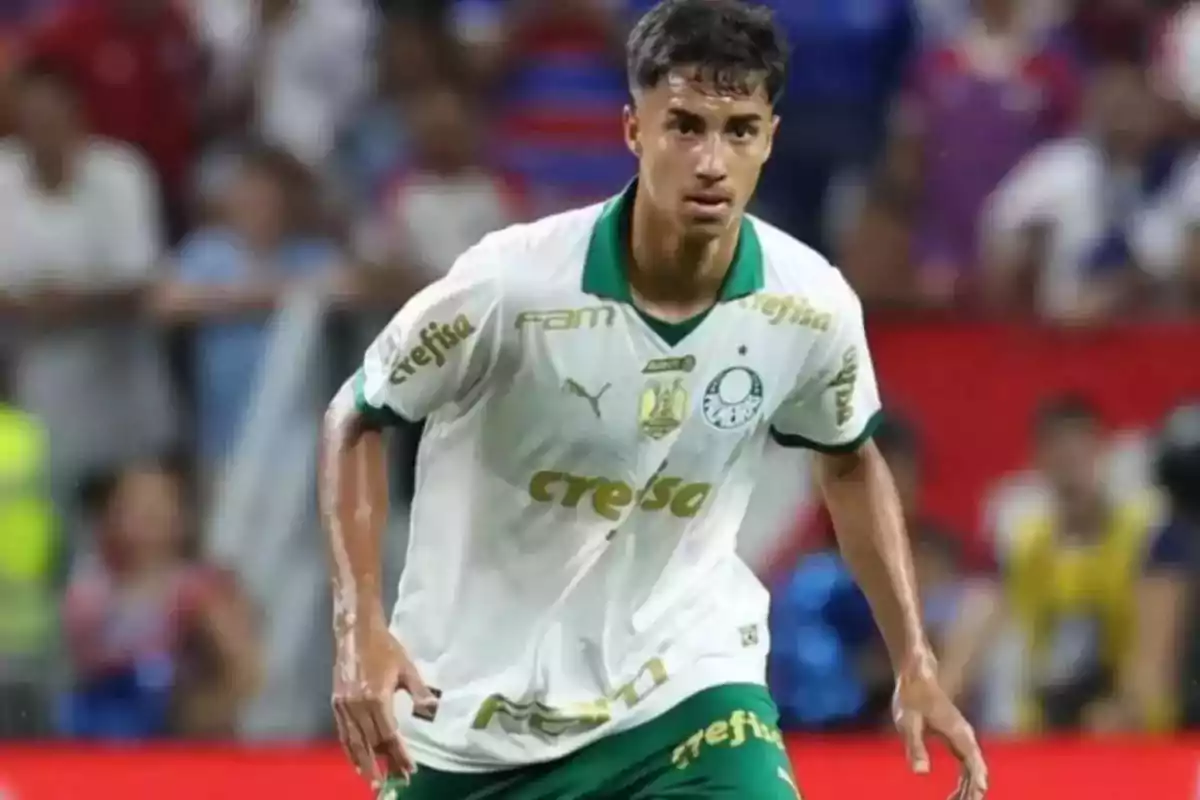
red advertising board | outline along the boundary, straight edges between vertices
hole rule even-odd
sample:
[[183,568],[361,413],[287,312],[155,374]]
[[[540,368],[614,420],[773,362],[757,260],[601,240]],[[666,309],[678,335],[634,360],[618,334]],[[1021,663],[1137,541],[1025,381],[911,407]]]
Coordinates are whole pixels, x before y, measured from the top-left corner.
[[[104,749],[47,746],[0,748],[0,797],[4,800],[160,800],[230,800],[264,798],[295,800],[369,800],[371,795],[334,747],[256,748],[119,747]],[[1200,741],[1109,741],[995,743],[987,747],[992,779],[990,798],[997,800],[1062,800],[1070,797],[1091,800],[1197,800]],[[947,754],[936,753],[933,776],[915,777],[907,771],[897,741],[879,739],[818,741],[794,739],[789,742],[801,788],[808,800],[886,798],[890,800],[936,800],[947,797],[955,782],[954,764]]]
[[871,327],[870,338],[885,404],[918,423],[929,455],[928,508],[945,522],[967,531],[978,530],[982,498],[995,479],[1026,464],[1029,455],[1030,423],[1038,404],[1049,395],[1066,391],[1090,397],[1113,428],[1150,428],[1172,406],[1188,396],[1200,398],[1200,326],[1189,324],[1146,324],[1087,330],[956,322],[916,324],[880,323]]

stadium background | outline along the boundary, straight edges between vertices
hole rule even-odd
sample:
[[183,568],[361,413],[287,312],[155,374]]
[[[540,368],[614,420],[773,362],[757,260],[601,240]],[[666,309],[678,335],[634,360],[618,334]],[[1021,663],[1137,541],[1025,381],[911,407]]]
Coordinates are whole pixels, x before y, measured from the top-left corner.
[[[625,94],[617,44],[645,0],[1,0],[0,125],[11,135],[0,148],[0,794],[7,800],[107,797],[367,796],[328,740],[329,615],[313,493],[315,431],[323,403],[387,315],[488,229],[616,192],[632,171],[616,122]],[[1093,407],[1102,424],[1107,489],[1122,497],[1152,484],[1146,438],[1175,404],[1200,395],[1200,172],[1194,159],[1200,91],[1200,3],[1145,0],[773,0],[795,48],[780,137],[760,194],[759,213],[828,253],[864,297],[881,384],[906,454],[920,454],[919,519],[936,520],[936,625],[950,625],[978,584],[1000,582],[1006,520],[1046,498],[1031,425],[1047,401]],[[880,737],[878,658],[853,596],[831,593],[843,571],[829,555],[803,457],[773,450],[744,533],[745,555],[777,592],[772,679],[808,796],[933,797],[953,783],[946,757],[926,782],[906,775],[898,744]],[[988,737],[996,797],[1200,798],[1200,742],[1182,730],[1196,723],[1194,637],[1182,627],[1169,648],[1179,667],[1179,730],[1148,733],[1095,716],[1048,737],[1013,726],[1010,658],[1000,645],[986,652],[972,712]],[[414,430],[395,439],[395,510],[388,573],[401,570]],[[1171,576],[1192,582],[1196,561],[1173,559]],[[799,613],[818,604],[820,624]]]

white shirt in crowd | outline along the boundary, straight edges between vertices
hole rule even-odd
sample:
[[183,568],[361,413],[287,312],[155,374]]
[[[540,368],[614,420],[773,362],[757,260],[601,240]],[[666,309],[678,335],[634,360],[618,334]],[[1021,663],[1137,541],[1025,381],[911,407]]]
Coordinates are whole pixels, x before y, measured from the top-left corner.
[[1184,226],[1181,215],[1187,207],[1187,185],[1194,184],[1194,192],[1200,200],[1200,179],[1188,181],[1195,168],[1178,168],[1167,180],[1160,192],[1144,195],[1140,170],[1118,173],[1110,170],[1098,146],[1083,137],[1053,141],[1037,148],[1004,179],[991,198],[983,218],[986,245],[999,251],[1013,245],[1018,235],[1032,225],[1046,225],[1049,230],[1048,255],[1037,286],[1040,311],[1051,318],[1074,311],[1091,274],[1093,254],[1110,230],[1115,214],[1126,218],[1122,228],[1137,266],[1161,281],[1169,281],[1177,268],[1182,252]]
[[[193,9],[201,35],[212,55],[217,93],[233,93],[247,78],[257,83],[257,130],[267,141],[285,148],[309,164],[318,166],[332,150],[343,123],[350,118],[369,86],[375,16],[368,0],[297,0],[295,7],[269,35],[259,28],[259,0],[194,0]],[[257,74],[248,76],[260,56]]]
[[[50,194],[37,183],[28,155],[13,139],[0,144],[0,285],[14,293],[57,284],[75,288],[110,290],[137,286],[150,279],[161,249],[159,206],[152,170],[139,154],[118,143],[94,139],[79,150],[66,189]],[[21,403],[42,417],[50,432],[54,462],[74,468],[95,468],[118,458],[145,455],[166,445],[172,436],[173,420],[165,368],[153,335],[127,322],[30,332],[19,348],[17,390]]]
[[1180,101],[1192,115],[1200,115],[1200,3],[1194,0],[1183,5],[1169,21],[1163,33],[1160,50],[1156,57],[1155,71],[1159,90],[1166,96]]
[[444,276],[459,256],[485,235],[522,220],[523,201],[519,190],[491,172],[480,169],[449,177],[414,170],[403,174],[390,184],[384,193],[379,216],[363,230],[359,243],[361,253],[369,259],[385,263],[400,257],[431,280]]
[[[961,0],[915,0],[913,7],[919,31],[923,40],[932,44],[942,43],[958,37],[965,32],[975,18],[972,3]],[[1066,4],[1061,0],[1025,0],[1021,5],[1023,30],[1035,36],[1041,36],[1062,24],[1068,15]]]

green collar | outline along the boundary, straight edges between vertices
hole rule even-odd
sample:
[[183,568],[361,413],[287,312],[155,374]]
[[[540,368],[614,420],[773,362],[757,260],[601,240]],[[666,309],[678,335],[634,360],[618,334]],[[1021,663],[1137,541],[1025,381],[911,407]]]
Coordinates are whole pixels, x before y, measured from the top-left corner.
[[[637,186],[635,179],[621,193],[606,202],[593,229],[583,269],[582,290],[586,293],[629,303],[633,302],[627,278],[626,248],[623,239],[629,229],[628,220]],[[722,287],[719,300],[723,302],[746,296],[763,289],[763,261],[761,244],[753,225],[743,217],[733,261]]]

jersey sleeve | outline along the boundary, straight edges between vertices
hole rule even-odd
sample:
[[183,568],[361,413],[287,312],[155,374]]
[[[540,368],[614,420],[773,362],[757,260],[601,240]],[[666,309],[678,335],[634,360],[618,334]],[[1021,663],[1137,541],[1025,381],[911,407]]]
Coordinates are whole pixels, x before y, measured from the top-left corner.
[[776,442],[786,447],[805,448],[827,453],[852,452],[868,440],[881,420],[881,406],[864,328],[862,306],[854,292],[842,281],[845,298],[830,328],[812,350],[803,369],[799,384],[792,394],[776,412],[772,420],[771,433]]
[[381,425],[402,421],[417,422],[447,404],[468,405],[495,367],[501,345],[503,298],[497,252],[484,240],[459,258],[449,273],[411,298],[367,349],[360,369],[352,380],[357,409],[369,422]]

